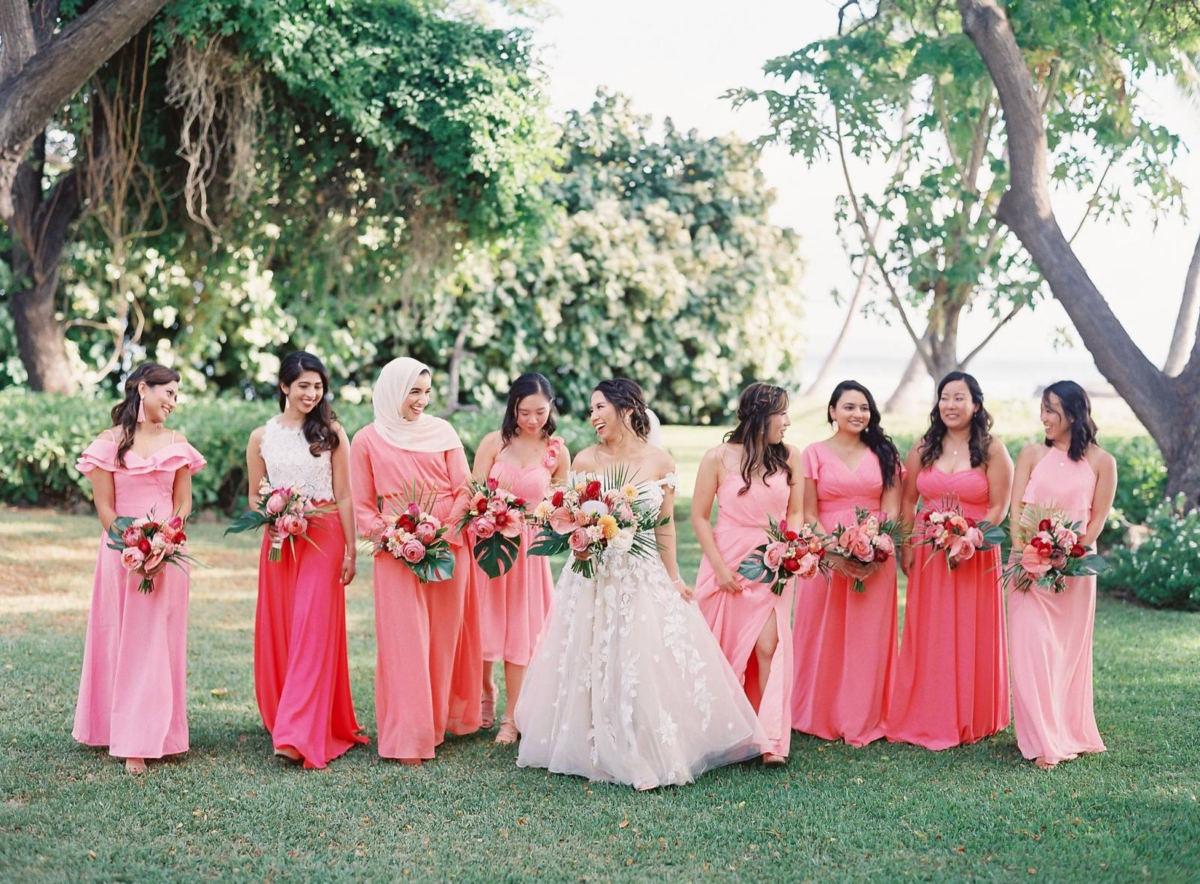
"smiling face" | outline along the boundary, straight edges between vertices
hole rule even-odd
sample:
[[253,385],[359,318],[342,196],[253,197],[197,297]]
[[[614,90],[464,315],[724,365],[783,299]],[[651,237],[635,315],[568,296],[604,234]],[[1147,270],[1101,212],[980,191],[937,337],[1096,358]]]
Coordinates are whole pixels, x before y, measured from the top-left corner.
[[1056,394],[1048,393],[1041,401],[1040,416],[1045,432],[1045,437],[1048,442],[1053,443],[1058,442],[1069,443],[1071,435],[1072,421],[1065,417],[1062,402]]
[[319,373],[314,371],[306,371],[301,374],[289,385],[280,384],[280,388],[288,399],[289,406],[302,414],[306,415],[319,404],[325,394],[324,384]]
[[408,421],[416,421],[424,412],[430,401],[431,385],[431,378],[429,372],[421,372],[417,377],[408,391],[401,405],[400,416]]
[[962,430],[968,428],[979,406],[973,402],[970,390],[966,382],[961,380],[955,380],[944,385],[938,403],[939,414],[946,427],[951,430]]
[[611,442],[621,437],[626,430],[630,429],[629,425],[628,416],[622,416],[611,402],[605,397],[603,393],[597,390],[593,393],[591,398],[589,420],[600,439],[606,442]]
[[158,385],[140,384],[138,388],[147,421],[151,423],[163,424],[176,407],[179,383],[175,380],[165,384]]
[[518,401],[515,410],[515,415],[519,433],[534,438],[541,436],[551,412],[551,402],[547,397],[539,393],[526,396]]
[[830,419],[842,432],[857,435],[867,428],[871,417],[870,405],[865,395],[859,391],[850,389],[842,393],[835,405],[830,407],[829,414]]
[[790,418],[785,410],[772,415],[768,420],[766,432],[766,440],[768,445],[776,445],[782,443],[787,430],[791,424]]

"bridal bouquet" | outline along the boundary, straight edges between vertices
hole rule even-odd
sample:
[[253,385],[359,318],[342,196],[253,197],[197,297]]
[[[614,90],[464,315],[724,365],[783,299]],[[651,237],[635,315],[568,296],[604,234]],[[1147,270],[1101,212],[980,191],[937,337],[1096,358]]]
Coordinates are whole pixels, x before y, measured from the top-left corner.
[[372,554],[386,553],[407,565],[422,584],[450,579],[453,575],[455,560],[454,554],[445,535],[449,529],[430,513],[437,500],[437,491],[415,484],[404,494],[409,503],[403,509],[383,515],[384,524],[373,541]]
[[919,536],[916,545],[927,545],[943,552],[949,569],[954,570],[960,564],[972,558],[976,551],[989,551],[1002,545],[1006,536],[1004,529],[985,520],[976,520],[963,514],[957,502],[951,498],[945,498],[935,507],[924,509],[918,519],[917,532]]
[[1028,506],[1023,510],[1013,551],[1014,558],[1020,556],[1005,569],[1004,576],[1014,588],[1027,592],[1034,586],[1060,593],[1066,588],[1065,580],[1069,577],[1080,577],[1098,574],[1107,567],[1106,561],[1078,542],[1082,525],[1068,520],[1064,512],[1054,507]]
[[188,551],[185,519],[177,514],[164,522],[156,521],[152,515],[143,518],[117,517],[108,530],[108,548],[121,551],[121,563],[127,572],[135,574],[142,578],[138,588],[139,592],[148,593],[154,590],[154,576],[147,576],[149,572],[154,571],[164,564],[174,565],[182,568],[184,562],[194,562]]
[[657,509],[640,499],[639,487],[627,481],[625,471],[607,472],[603,478],[592,478],[553,488],[551,494],[534,510],[533,519],[542,529],[529,552],[533,555],[553,556],[569,550],[572,556],[571,569],[587,578],[593,577],[600,557],[608,548],[640,557],[651,557],[656,551],[656,542],[649,532],[662,523]]
[[260,482],[258,499],[254,507],[245,511],[234,519],[224,533],[239,533],[257,529],[265,525],[271,529],[272,542],[267,559],[272,562],[281,561],[283,542],[288,542],[294,551],[295,538],[299,538],[315,544],[307,535],[310,518],[320,513],[334,511],[335,506],[317,506],[303,488],[291,486],[274,486],[264,477]]
[[802,526],[797,530],[792,530],[784,519],[776,523],[773,518],[768,517],[767,542],[757,547],[751,555],[739,564],[738,573],[752,581],[769,583],[771,592],[780,596],[790,578],[810,579],[820,573],[829,574],[829,567],[824,561],[826,551],[822,540],[810,526]]
[[521,538],[526,522],[526,501],[508,490],[500,488],[496,479],[490,477],[484,484],[474,480],[470,485],[471,500],[459,523],[460,533],[469,529],[476,539],[472,554],[482,570],[490,577],[495,578],[508,571],[512,566],[519,552]]
[[852,591],[865,592],[865,582],[881,564],[894,557],[895,551],[901,540],[901,530],[899,522],[893,518],[881,521],[877,514],[862,508],[855,508],[855,522],[848,526],[839,524],[831,531],[826,540],[828,555],[834,559],[834,568],[853,580]]

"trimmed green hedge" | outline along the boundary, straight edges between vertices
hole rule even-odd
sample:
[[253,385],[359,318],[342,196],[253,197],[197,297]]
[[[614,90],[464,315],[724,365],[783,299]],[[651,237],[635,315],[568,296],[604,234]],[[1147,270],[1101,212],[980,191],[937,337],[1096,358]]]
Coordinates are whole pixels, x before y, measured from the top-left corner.
[[[16,505],[42,505],[66,508],[87,504],[91,498],[90,483],[74,467],[79,454],[109,423],[112,401],[29,393],[20,389],[0,391],[0,502]],[[274,402],[215,399],[191,401],[180,407],[172,422],[206,458],[209,466],[195,477],[193,488],[195,508],[229,511],[239,508],[246,489],[245,450],[250,433],[279,410]],[[482,436],[500,426],[499,412],[459,412],[452,419],[471,460]],[[592,444],[592,429],[578,419],[559,418],[559,431],[573,452]],[[373,419],[370,405],[339,404],[335,410],[350,435]]]

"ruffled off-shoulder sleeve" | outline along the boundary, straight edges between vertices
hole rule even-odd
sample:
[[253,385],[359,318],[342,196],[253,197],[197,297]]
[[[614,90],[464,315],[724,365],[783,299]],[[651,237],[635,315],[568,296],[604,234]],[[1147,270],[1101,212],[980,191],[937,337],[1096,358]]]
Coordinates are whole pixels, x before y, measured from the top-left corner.
[[108,439],[100,438],[92,442],[81,454],[76,464],[76,470],[85,475],[97,469],[114,472],[120,469],[117,459],[118,444]]
[[173,472],[185,467],[194,475],[205,467],[207,463],[199,451],[189,444],[184,442],[170,444],[150,459],[157,462],[158,468]]

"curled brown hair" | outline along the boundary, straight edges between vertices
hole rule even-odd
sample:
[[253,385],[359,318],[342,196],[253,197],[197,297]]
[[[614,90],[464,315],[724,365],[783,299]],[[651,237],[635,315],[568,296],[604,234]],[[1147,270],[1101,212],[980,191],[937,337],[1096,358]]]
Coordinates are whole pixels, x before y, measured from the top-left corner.
[[627,378],[616,378],[603,381],[596,385],[595,390],[601,392],[614,407],[620,415],[629,414],[631,427],[640,439],[646,440],[651,429],[644,393],[639,384]]
[[124,467],[124,456],[133,445],[138,416],[142,401],[138,388],[142,382],[152,387],[180,381],[180,374],[166,367],[155,363],[142,363],[126,379],[124,385],[125,398],[111,410],[112,426],[122,428],[122,437],[118,445],[117,462]]
[[788,463],[788,447],[785,443],[770,444],[766,441],[771,417],[786,412],[789,406],[788,395],[783,388],[765,383],[757,382],[748,386],[741,394],[737,411],[738,425],[724,437],[726,442],[743,445],[740,472],[744,484],[738,496],[749,492],[755,475],[761,468],[764,481],[776,472],[786,473],[789,486],[793,483],[792,469]]

